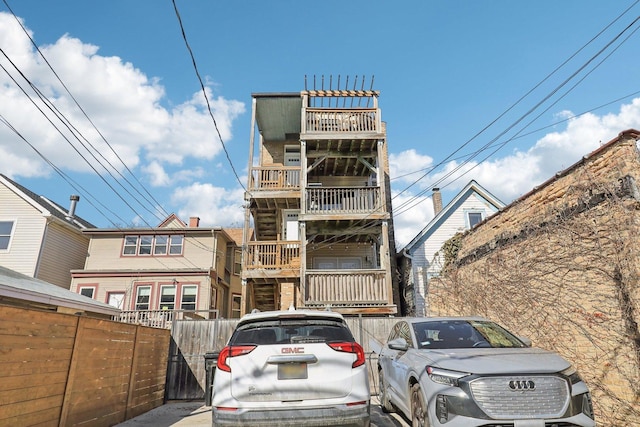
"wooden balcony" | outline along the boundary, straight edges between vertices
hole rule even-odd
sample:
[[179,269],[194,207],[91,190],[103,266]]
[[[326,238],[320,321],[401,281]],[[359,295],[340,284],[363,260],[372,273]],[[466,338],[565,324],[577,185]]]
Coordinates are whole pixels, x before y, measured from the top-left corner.
[[303,126],[302,133],[332,133],[376,134],[381,132],[381,126],[379,114],[379,110],[375,108],[349,108],[345,109],[331,108],[306,108]]
[[380,189],[377,187],[318,187],[306,189],[306,195],[307,201],[306,212],[310,214],[369,214],[377,211],[381,211],[382,207],[380,199]]
[[247,244],[247,255],[245,262],[244,269],[248,271],[259,269],[276,270],[297,270],[299,273],[300,265],[300,241],[254,241]]
[[295,190],[300,188],[300,167],[270,166],[265,166],[261,167],[253,167],[251,171],[251,180],[249,190],[268,191]]
[[374,269],[376,270],[307,270],[305,288],[304,302],[307,307],[329,305],[339,307],[375,307],[391,305],[392,299],[388,292],[384,270]]

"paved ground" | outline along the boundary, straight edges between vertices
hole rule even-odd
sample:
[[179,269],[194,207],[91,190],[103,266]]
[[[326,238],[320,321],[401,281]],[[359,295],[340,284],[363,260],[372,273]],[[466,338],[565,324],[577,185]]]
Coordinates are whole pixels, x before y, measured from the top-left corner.
[[[118,424],[114,427],[168,427],[172,426],[189,427],[211,426],[211,408],[203,405],[203,401],[176,401],[171,402],[123,423]],[[378,404],[377,398],[372,397],[371,416],[371,427],[405,427],[411,425],[403,418],[396,414],[386,414],[382,413]]]

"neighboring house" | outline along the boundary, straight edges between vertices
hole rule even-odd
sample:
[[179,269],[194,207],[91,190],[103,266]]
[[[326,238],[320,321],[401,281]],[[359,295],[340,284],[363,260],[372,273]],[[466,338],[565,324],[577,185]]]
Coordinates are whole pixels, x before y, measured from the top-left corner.
[[446,207],[442,208],[441,194],[438,188],[434,188],[432,198],[434,206],[434,217],[421,232],[398,253],[398,263],[400,271],[400,293],[403,299],[403,314],[414,316],[429,316],[428,292],[430,279],[438,276],[444,263],[443,244],[456,234],[470,229],[498,211],[505,206],[502,202],[481,186],[476,181],[472,180],[460,191]]
[[[84,232],[91,239],[84,269],[72,270],[72,291],[123,309],[122,320],[150,324],[152,318],[168,320],[189,316],[200,318],[222,317],[226,318],[239,317],[241,294],[240,263],[241,254],[238,243],[242,229],[231,229],[199,227],[199,218],[192,216],[188,225],[173,214],[155,228],[89,229]],[[155,326],[168,326],[163,323]]]
[[120,310],[107,304],[99,302],[49,283],[22,274],[0,266],[0,305],[52,311],[69,314],[84,315],[109,319],[119,314]]
[[74,214],[79,197],[72,194],[68,210],[42,196],[36,194],[0,173],[0,265],[28,276],[68,289],[71,282],[70,270],[83,267],[90,238],[81,231],[95,226]]
[[310,90],[296,93],[271,93],[253,94],[252,125],[246,206],[243,247],[244,310],[286,309],[290,307],[323,309],[328,306],[344,314],[365,314],[388,315],[397,313],[397,288],[394,284],[395,256],[390,199],[386,131],[378,106],[378,92],[370,90]]

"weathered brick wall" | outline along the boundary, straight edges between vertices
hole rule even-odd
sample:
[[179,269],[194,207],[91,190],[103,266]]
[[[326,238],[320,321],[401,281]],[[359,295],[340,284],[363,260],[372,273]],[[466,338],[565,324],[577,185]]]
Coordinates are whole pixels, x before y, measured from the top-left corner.
[[516,333],[531,338],[537,346],[557,351],[574,363],[592,390],[595,410],[600,425],[615,426],[640,425],[640,336],[637,323],[640,319],[640,299],[639,270],[640,203],[635,183],[640,176],[640,160],[636,146],[637,133],[627,133],[522,198],[463,237],[455,266],[442,276],[441,280],[430,284],[431,315],[447,314],[484,315],[500,322]]

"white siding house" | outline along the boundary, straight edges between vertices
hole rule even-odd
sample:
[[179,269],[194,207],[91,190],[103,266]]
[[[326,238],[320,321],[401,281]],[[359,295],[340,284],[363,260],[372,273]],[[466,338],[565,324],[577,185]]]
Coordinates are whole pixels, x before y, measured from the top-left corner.
[[72,195],[69,209],[66,209],[42,196],[36,194],[0,173],[0,266],[13,270],[19,273],[69,289],[71,282],[71,269],[83,268],[90,239],[81,231],[94,226],[75,215],[75,206],[80,197]]
[[504,203],[499,200],[476,182],[472,180],[454,198],[448,205],[442,208],[439,190],[435,188],[433,197],[435,216],[418,235],[399,252],[398,261],[401,275],[400,291],[404,304],[403,311],[405,315],[425,316],[429,315],[428,298],[428,283],[430,278],[438,275],[443,265],[444,260],[441,250],[443,244],[457,233],[466,231],[504,207]]

